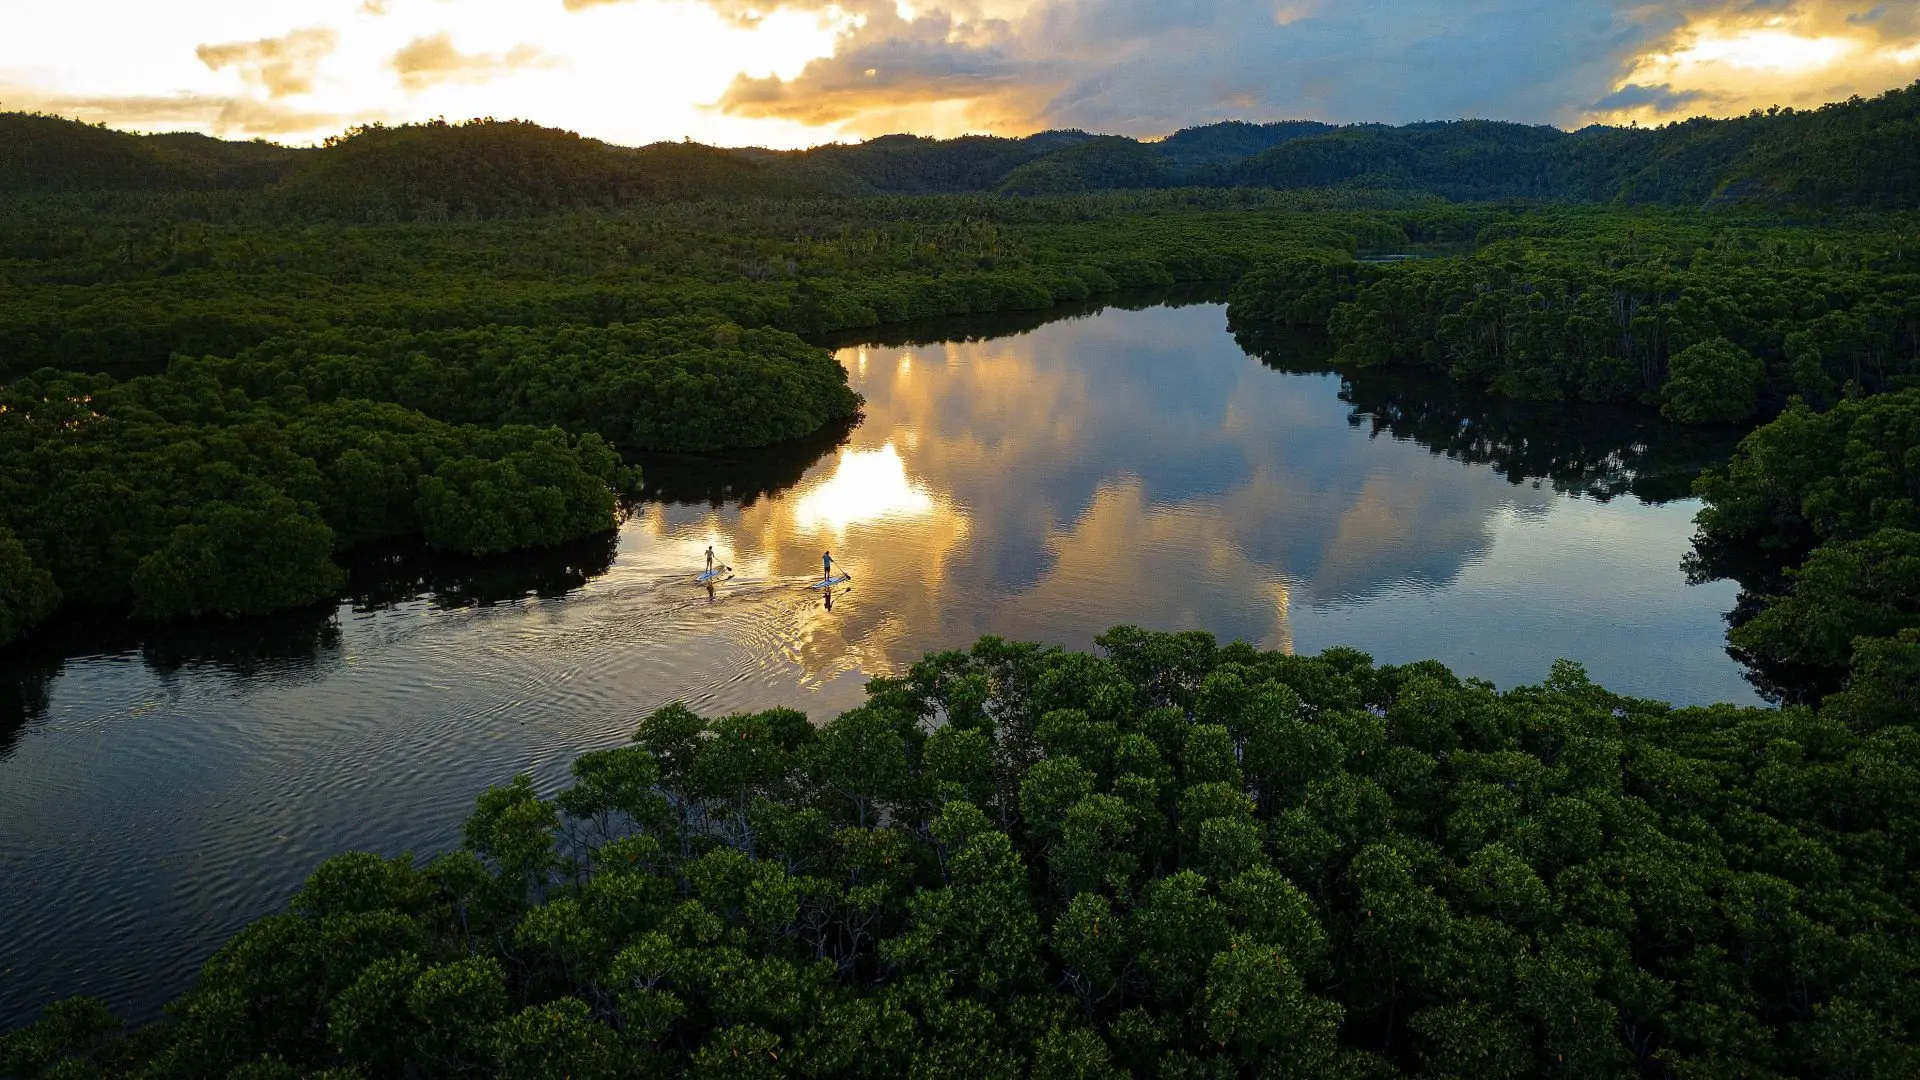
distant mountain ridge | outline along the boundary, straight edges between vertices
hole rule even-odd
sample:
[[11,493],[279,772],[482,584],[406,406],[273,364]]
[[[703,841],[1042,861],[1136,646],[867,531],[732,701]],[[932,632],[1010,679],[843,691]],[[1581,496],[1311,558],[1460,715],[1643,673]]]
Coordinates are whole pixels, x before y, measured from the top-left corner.
[[1655,128],[1591,127],[1575,131],[1489,120],[1335,126],[1311,121],[1224,122],[1188,128],[1154,142],[1066,129],[1022,137],[972,136],[943,140],[905,134],[797,151],[715,148],[689,142],[625,148],[520,120],[358,128],[314,150],[185,134],[136,135],[37,114],[0,113],[0,194],[156,190],[258,190],[285,213],[357,219],[510,216],[655,199],[988,193],[1031,195],[1182,186],[1290,189],[1353,186],[1425,193],[1459,201],[1512,198],[1699,206],[1726,203],[1812,208],[1920,209],[1920,86],[1919,82],[1869,100],[1856,98],[1810,110],[1773,110],[1730,119],[1696,119]]

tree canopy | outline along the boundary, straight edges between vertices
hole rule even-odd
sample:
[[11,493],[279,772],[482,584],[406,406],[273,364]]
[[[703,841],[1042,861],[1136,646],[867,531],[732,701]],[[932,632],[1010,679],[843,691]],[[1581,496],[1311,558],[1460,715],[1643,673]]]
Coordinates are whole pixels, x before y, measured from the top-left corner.
[[1733,578],[1744,586],[1730,638],[1738,654],[1756,666],[1764,687],[1787,699],[1810,699],[1845,688],[1836,716],[1860,715],[1859,724],[1884,723],[1887,715],[1920,708],[1920,386],[1886,394],[1845,399],[1823,412],[1798,401],[1778,418],[1748,434],[1727,466],[1704,473],[1695,487],[1705,502],[1688,568],[1696,579]]
[[1920,1064],[1915,1011],[1917,731],[1906,722],[1862,729],[1805,709],[1676,708],[1610,694],[1563,661],[1542,685],[1501,692],[1430,662],[1384,667],[1349,649],[1306,658],[1117,627],[1094,656],[988,639],[871,683],[868,703],[817,728],[791,709],[705,719],[675,704],[645,717],[630,746],[581,756],[565,789],[544,796],[523,776],[481,795],[459,851],[424,862],[348,854],[321,865],[285,912],[254,923],[211,959],[163,1023],[123,1034],[97,1002],[69,1001],[0,1042],[0,1067],[16,1077],[757,1076],[1171,1077],[1910,1076]]
[[[343,556],[372,541],[417,536],[440,550],[479,555],[553,545],[612,528],[636,479],[622,453],[705,453],[821,438],[855,421],[860,403],[831,354],[799,335],[956,312],[1034,310],[1126,286],[1230,277],[1281,251],[1346,249],[1394,227],[1356,209],[1315,217],[1297,209],[1329,201],[1221,194],[1205,199],[1109,197],[994,216],[980,199],[658,204],[646,212],[547,213],[531,218],[297,226],[193,196],[35,197],[0,203],[0,379],[0,519],[34,569],[9,601],[5,636],[14,640],[47,615],[49,595],[75,605],[118,605],[144,618],[254,615],[337,597]],[[519,136],[458,128],[476,141]],[[364,131],[348,141],[397,137]]]
[[1307,253],[1259,266],[1236,282],[1229,312],[1236,325],[1253,331],[1263,324],[1324,329],[1339,365],[1429,369],[1506,396],[1546,400],[1645,401],[1682,423],[1734,423],[1777,411],[1793,396],[1822,407],[1834,403],[1849,383],[1872,393],[1920,381],[1920,253],[1910,250],[1905,219],[1866,219],[1854,231],[1739,225],[1699,215],[1540,213],[1483,227],[1473,253],[1375,264]]

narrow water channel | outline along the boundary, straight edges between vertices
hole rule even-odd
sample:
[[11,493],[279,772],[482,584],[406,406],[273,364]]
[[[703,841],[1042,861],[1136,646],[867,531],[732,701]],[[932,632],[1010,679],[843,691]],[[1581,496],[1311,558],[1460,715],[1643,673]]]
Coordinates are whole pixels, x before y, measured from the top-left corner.
[[[709,713],[791,704],[823,719],[860,701],[864,680],[987,633],[1083,648],[1113,623],[1191,629],[1302,653],[1347,643],[1390,663],[1430,658],[1504,686],[1539,681],[1557,657],[1573,657],[1612,690],[1677,702],[1758,701],[1722,645],[1733,585],[1687,586],[1679,568],[1697,505],[1683,495],[1692,472],[1726,451],[1725,440],[1666,429],[1635,413],[1567,413],[1464,398],[1442,383],[1324,373],[1296,342],[1236,342],[1217,303],[1094,311],[1022,329],[958,324],[839,352],[867,406],[862,423],[804,446],[721,462],[649,462],[651,493],[617,535],[550,553],[477,563],[399,552],[365,560],[339,608],[246,625],[174,628],[134,635],[68,628],[0,667],[0,1028],[19,1023],[53,997],[96,993],[133,1018],[150,1018],[222,941],[251,919],[280,908],[317,861],[347,849],[427,853],[451,847],[476,792],[524,771],[550,792],[579,752],[623,742],[646,712],[675,699]],[[807,588],[828,548],[853,581],[829,595]],[[691,582],[710,543],[734,573],[710,591]]]

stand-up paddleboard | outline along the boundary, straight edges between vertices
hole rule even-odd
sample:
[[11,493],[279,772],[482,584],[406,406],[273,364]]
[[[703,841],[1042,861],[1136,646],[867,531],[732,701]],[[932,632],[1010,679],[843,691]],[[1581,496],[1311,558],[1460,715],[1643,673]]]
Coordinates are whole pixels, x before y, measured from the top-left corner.
[[706,571],[696,576],[695,583],[704,585],[715,582],[732,573],[732,567],[720,566],[712,570]]
[[851,574],[839,574],[814,583],[808,587],[815,589],[827,589],[851,580]]

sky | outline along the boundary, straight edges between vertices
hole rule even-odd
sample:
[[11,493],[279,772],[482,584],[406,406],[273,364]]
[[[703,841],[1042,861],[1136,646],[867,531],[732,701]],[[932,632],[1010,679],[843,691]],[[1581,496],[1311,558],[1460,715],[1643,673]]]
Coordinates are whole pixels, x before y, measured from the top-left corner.
[[1476,117],[1577,127],[1591,122],[1646,123],[1868,96],[1920,79],[1920,2],[1857,0],[1553,0],[643,0],[0,0],[0,109],[43,111],[136,131],[189,131],[308,144],[360,123],[519,117],[627,145],[677,139],[790,148],[901,131],[944,137],[970,132],[1018,134],[1065,126],[1148,138],[1223,119],[1411,122]]

